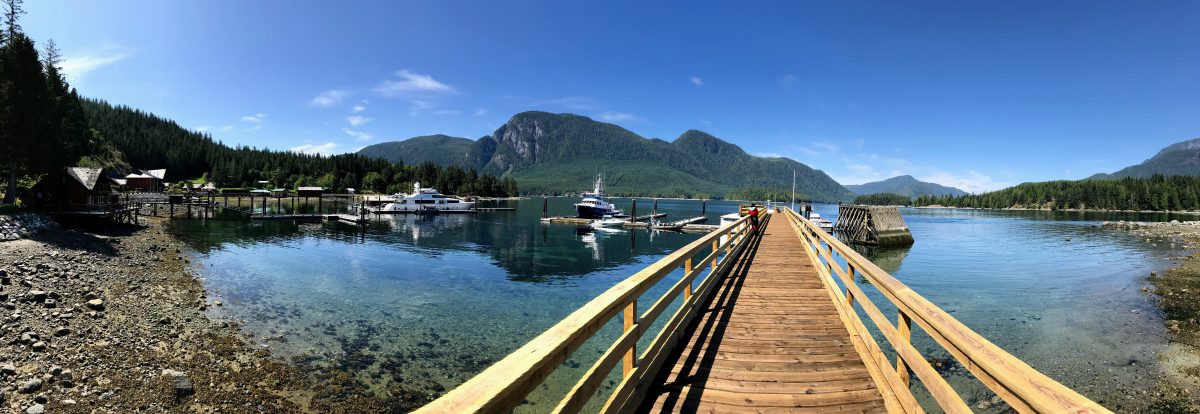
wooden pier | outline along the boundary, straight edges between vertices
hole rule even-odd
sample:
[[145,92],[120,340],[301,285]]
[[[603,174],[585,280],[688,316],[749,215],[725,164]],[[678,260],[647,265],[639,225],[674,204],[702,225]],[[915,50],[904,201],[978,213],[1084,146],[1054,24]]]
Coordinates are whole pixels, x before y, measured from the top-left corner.
[[[747,217],[704,236],[613,286],[502,360],[418,411],[426,413],[487,413],[512,411],[573,353],[611,322],[622,325],[619,337],[603,339],[611,345],[599,357],[582,356],[593,363],[552,411],[558,413],[592,412],[812,412],[969,413],[972,409],[911,341],[914,324],[984,386],[1001,398],[1014,411],[1022,413],[1110,413],[1107,409],[1037,371],[978,334],[794,211],[785,209],[763,217],[763,232],[751,232]],[[886,316],[863,289],[875,289],[897,313]],[[638,299],[656,285],[663,293],[646,304]],[[612,389],[601,389],[619,364],[620,380]],[[605,401],[589,402],[599,394]],[[654,339],[638,341],[648,334]]]
[[913,244],[914,240],[897,207],[889,206],[840,205],[837,222],[834,227],[836,232],[852,243],[883,246],[904,246]]

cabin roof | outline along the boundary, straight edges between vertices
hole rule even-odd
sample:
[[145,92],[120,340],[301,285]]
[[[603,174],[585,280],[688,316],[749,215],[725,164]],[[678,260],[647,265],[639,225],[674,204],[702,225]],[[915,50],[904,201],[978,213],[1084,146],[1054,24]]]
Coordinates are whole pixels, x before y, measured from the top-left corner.
[[66,167],[67,174],[89,190],[93,190],[99,178],[102,174],[103,168],[71,167]]
[[124,178],[127,179],[135,178],[140,179],[148,179],[157,178],[155,177],[147,174],[143,174],[131,173]]
[[297,190],[300,191],[325,191],[326,189],[325,187],[309,186],[306,186],[302,187],[298,187]]
[[166,169],[155,169],[151,170],[140,170],[142,174],[150,176],[151,178],[164,179],[166,173]]

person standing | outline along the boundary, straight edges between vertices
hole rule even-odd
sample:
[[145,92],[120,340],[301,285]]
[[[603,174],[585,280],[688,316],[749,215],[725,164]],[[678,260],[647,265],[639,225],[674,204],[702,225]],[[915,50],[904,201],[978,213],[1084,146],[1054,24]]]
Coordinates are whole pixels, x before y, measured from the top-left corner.
[[758,232],[759,228],[758,217],[759,214],[757,206],[752,202],[748,209],[747,213],[750,218],[753,232]]

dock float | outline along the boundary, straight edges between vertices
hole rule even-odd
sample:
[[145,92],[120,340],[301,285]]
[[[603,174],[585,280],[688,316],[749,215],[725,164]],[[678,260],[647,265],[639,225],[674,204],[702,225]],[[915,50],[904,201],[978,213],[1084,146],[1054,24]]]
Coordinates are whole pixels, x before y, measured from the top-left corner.
[[[558,413],[598,412],[806,412],[971,413],[971,407],[911,342],[914,324],[942,350],[971,374],[962,380],[977,380],[1018,413],[1112,413],[1108,409],[1036,370],[982,336],[790,208],[761,217],[762,232],[753,232],[746,217],[709,233],[621,281],[481,373],[416,412],[423,413],[488,413],[513,411],[586,342],[594,338],[611,321],[618,320],[622,330],[599,356],[581,356],[587,361],[595,361],[551,411]],[[871,298],[885,300],[894,313],[885,315]],[[598,393],[614,374],[619,378],[612,389]],[[643,303],[641,296],[654,288],[661,294]],[[602,403],[589,401],[599,394],[607,397]],[[877,290],[877,295],[867,296],[865,289]]]

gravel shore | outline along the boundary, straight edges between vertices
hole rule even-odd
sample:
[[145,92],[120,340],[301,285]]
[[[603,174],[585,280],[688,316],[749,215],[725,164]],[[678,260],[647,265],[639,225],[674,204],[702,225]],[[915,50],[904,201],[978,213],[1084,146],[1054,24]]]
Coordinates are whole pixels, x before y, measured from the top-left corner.
[[1200,413],[1200,252],[1200,221],[1146,222],[1103,222],[1103,228],[1130,232],[1146,238],[1147,243],[1166,243],[1184,250],[1186,255],[1175,258],[1178,266],[1161,271],[1151,271],[1148,278],[1164,318],[1164,324],[1171,343],[1159,356],[1159,363],[1167,381],[1160,385],[1158,395],[1160,399],[1152,407],[1156,412],[1171,413]]
[[54,228],[14,241],[0,243],[0,412],[28,413],[235,412],[387,412],[411,410],[417,402],[366,393],[350,373],[318,370],[272,358],[267,350],[251,345],[235,324],[210,320],[204,313],[206,307],[220,305],[206,302],[203,286],[187,269],[187,260],[181,253],[183,245],[162,231],[162,223],[151,218],[147,226],[127,227],[96,233]]

